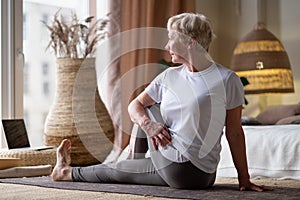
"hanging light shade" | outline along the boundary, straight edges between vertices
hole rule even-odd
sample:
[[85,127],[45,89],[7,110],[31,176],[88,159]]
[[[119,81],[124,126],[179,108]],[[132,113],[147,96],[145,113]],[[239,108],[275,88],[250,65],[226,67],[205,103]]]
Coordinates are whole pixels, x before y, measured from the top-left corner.
[[230,68],[236,72],[241,77],[247,78],[249,84],[244,87],[245,90],[245,94],[274,93],[285,93],[294,92],[294,86],[291,68],[288,56],[282,44],[272,33],[267,30],[263,24],[258,24],[255,28],[242,39],[235,47],[232,58]]

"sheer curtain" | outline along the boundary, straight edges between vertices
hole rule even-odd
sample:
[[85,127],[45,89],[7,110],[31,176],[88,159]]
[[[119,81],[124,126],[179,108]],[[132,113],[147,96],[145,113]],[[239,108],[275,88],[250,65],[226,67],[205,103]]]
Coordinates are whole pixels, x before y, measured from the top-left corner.
[[[152,43],[163,41],[167,43],[167,34],[161,35],[157,33],[166,33],[166,24],[169,17],[176,14],[184,12],[193,12],[195,9],[195,0],[146,0],[115,0],[110,2],[110,17],[111,21],[109,31],[110,38],[119,34],[120,43],[118,43],[120,51],[120,57],[110,64],[106,72],[106,82],[107,82],[105,95],[106,97],[105,101],[114,123],[115,131],[114,149],[108,157],[106,162],[114,161],[129,142],[132,125],[127,111],[127,107],[131,99],[135,97],[160,71],[161,67],[157,64],[161,59],[170,60],[168,53],[162,48],[153,48]],[[113,41],[110,45],[117,45]],[[156,29],[152,27],[162,27]],[[161,44],[162,47],[166,44]],[[110,48],[117,48],[114,46]]]

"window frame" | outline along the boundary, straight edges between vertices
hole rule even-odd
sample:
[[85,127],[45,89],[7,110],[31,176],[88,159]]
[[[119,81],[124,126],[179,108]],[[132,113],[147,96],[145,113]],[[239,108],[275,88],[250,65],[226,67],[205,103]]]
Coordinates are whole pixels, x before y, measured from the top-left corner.
[[[22,50],[23,48],[23,37],[22,33],[23,23],[23,16],[16,13],[22,13],[23,6],[23,2],[21,1],[2,0],[1,3],[1,21],[2,19],[1,27],[2,31],[1,40],[1,56],[2,60],[1,75],[2,85],[1,83],[2,105],[2,112],[1,114],[2,118],[18,118],[23,116],[23,70],[24,58]],[[5,49],[8,51],[3,51]]]

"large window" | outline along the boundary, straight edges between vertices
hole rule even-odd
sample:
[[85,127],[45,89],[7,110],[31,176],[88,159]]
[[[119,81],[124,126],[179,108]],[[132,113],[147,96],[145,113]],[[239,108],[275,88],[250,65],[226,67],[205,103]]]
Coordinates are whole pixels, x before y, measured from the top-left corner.
[[[1,39],[1,49],[0,60],[1,64],[0,77],[0,97],[1,103],[0,110],[1,118],[24,118],[31,144],[34,146],[43,144],[44,122],[54,97],[56,78],[56,59],[51,51],[44,51],[49,41],[49,33],[41,21],[51,22],[54,14],[58,11],[64,15],[70,16],[71,11],[76,12],[79,19],[83,19],[88,16],[91,11],[95,15],[99,12],[98,17],[103,16],[103,13],[107,13],[107,0],[31,0],[21,0],[17,1],[7,0],[1,0],[0,12],[1,18],[1,29],[0,33]],[[0,148],[6,146],[2,131],[0,125]]]
[[[1,85],[0,89],[1,97],[1,118],[16,118],[23,114],[18,111],[23,107],[22,103],[16,103],[19,99],[23,99],[19,89],[18,92],[18,86],[22,83],[23,77],[21,76],[23,72],[22,71],[23,56],[22,55],[22,44],[21,40],[22,36],[22,32],[20,19],[23,17],[19,15],[15,15],[15,13],[21,13],[22,2],[20,1],[1,0],[1,55],[1,69],[0,67],[1,75],[0,77],[1,81]],[[0,147],[2,147],[5,143],[2,130],[1,129],[0,142]]]

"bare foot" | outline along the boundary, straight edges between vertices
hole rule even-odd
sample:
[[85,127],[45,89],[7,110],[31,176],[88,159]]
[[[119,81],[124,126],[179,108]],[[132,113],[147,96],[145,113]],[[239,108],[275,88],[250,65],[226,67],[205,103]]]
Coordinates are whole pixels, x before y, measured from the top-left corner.
[[67,139],[64,139],[61,143],[59,147],[57,149],[57,161],[55,166],[51,175],[53,181],[71,181],[72,179],[72,174],[71,176],[72,171],[72,167],[68,164],[67,159],[70,154],[71,150],[71,141]]

